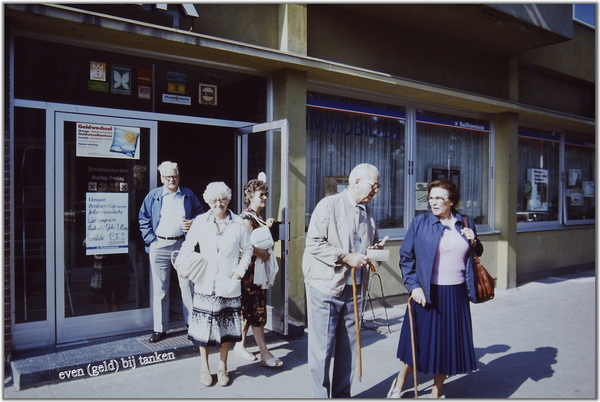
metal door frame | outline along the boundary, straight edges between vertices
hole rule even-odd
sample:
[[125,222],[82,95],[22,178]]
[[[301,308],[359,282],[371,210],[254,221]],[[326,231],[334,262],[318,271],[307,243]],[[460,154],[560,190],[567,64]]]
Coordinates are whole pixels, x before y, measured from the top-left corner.
[[[283,154],[287,157],[287,120],[255,125],[249,122],[207,118],[86,106],[19,99],[15,99],[13,106],[46,110],[46,160],[54,163],[48,162],[46,168],[46,220],[47,248],[46,259],[47,313],[46,320],[28,323],[14,324],[13,331],[13,344],[16,349],[26,349],[86,340],[85,336],[76,336],[83,326],[89,325],[90,317],[94,317],[94,324],[98,324],[97,318],[103,315],[110,316],[110,326],[123,325],[123,321],[145,320],[143,310],[148,310],[150,321],[147,329],[151,329],[151,309],[131,310],[139,313],[118,312],[99,314],[91,316],[64,318],[64,246],[61,235],[64,231],[64,206],[63,159],[64,147],[63,132],[65,118],[80,117],[88,117],[101,122],[107,119],[113,124],[122,124],[142,123],[141,127],[149,127],[151,132],[150,163],[157,166],[158,123],[162,121],[238,129],[243,128],[252,132],[280,129],[285,133],[282,140]],[[91,338],[132,331],[121,328],[121,332],[110,331],[100,334],[95,330]],[[149,175],[150,183],[157,183],[157,171],[150,168]],[[64,328],[59,328],[59,314],[63,315],[61,320],[72,320],[72,323],[65,323]],[[287,222],[287,191],[284,196],[286,207],[282,214]],[[284,309],[286,313],[285,319],[287,332],[287,296]],[[286,241],[285,260],[287,278],[287,243]],[[287,166],[282,171],[286,175],[285,182],[287,188]],[[59,297],[63,303],[59,306]],[[287,225],[285,229],[287,238]],[[287,295],[287,282],[285,287]]]
[[[264,123],[249,125],[238,130],[237,143],[238,162],[237,171],[237,194],[243,194],[243,189],[248,180],[247,174],[248,170],[247,162],[248,158],[248,135],[260,133],[267,133],[267,156],[266,166],[268,171],[273,171],[273,131],[280,131],[280,165],[279,169],[280,183],[279,211],[272,211],[273,199],[269,198],[267,208],[267,215],[277,217],[280,222],[280,240],[281,246],[280,257],[280,273],[279,282],[274,285],[279,287],[281,296],[281,306],[271,306],[271,297],[268,297],[267,314],[267,323],[266,328],[283,335],[288,335],[289,311],[289,229],[290,225],[289,220],[289,121],[284,119]],[[272,175],[267,175],[267,184],[274,182]],[[242,200],[238,200],[238,210],[242,210]]]

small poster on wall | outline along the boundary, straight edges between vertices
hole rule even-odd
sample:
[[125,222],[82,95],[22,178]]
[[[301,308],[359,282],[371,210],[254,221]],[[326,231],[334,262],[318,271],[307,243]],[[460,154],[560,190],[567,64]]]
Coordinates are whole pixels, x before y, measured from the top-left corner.
[[215,85],[203,84],[199,84],[199,102],[200,104],[217,106],[217,86]]
[[140,133],[140,128],[134,127],[127,127],[84,123],[77,123],[76,128],[77,143],[76,150],[76,156],[81,157],[92,157],[122,159],[140,159],[139,149]]
[[527,169],[527,180],[525,183],[525,195],[528,199],[527,204],[527,211],[548,211],[548,170],[542,169]]
[[131,81],[131,68],[126,66],[122,66],[112,65],[112,83],[111,92],[114,93],[126,95],[130,95],[132,86]]
[[128,193],[108,193],[92,192],[86,194],[86,255],[115,254],[119,254],[128,253]]

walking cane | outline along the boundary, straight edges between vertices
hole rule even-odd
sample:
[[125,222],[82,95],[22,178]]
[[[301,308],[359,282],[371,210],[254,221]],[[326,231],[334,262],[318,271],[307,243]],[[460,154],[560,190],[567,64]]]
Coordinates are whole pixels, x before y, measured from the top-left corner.
[[[361,325],[359,317],[358,305],[357,294],[356,271],[356,267],[352,267],[352,280],[353,296],[354,310],[356,330],[357,346],[358,357],[359,373],[359,381],[363,380],[362,379],[362,363],[361,344],[361,340],[360,335]],[[372,272],[376,272],[376,268],[370,260],[368,264]]]
[[410,328],[411,342],[412,350],[413,370],[415,394],[415,398],[418,398],[418,386],[417,373],[416,352],[414,330],[413,317],[411,305],[411,300],[414,300],[412,294],[408,299],[408,308]]

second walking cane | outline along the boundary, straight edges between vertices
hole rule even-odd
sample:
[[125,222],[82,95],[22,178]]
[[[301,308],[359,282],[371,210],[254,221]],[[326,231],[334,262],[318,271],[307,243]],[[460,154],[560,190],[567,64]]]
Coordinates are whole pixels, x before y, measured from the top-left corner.
[[408,308],[410,328],[411,341],[412,353],[413,366],[414,388],[415,398],[418,398],[418,390],[417,367],[416,350],[415,341],[414,326],[411,302],[413,299],[412,294],[408,299]]

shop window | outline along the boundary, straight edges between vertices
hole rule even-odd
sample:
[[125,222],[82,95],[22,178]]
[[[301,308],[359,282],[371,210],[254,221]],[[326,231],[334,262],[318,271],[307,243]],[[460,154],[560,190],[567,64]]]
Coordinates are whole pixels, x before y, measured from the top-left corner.
[[559,216],[560,170],[560,135],[556,133],[531,129],[519,129],[518,151],[519,163],[518,186],[517,222],[547,222],[551,221],[558,222]]
[[566,223],[584,223],[584,221],[590,221],[595,219],[595,144],[592,139],[568,133],[565,137],[565,176],[566,181],[565,198],[565,219]]
[[382,187],[370,205],[374,211],[379,229],[401,228],[405,226],[404,216],[405,160],[405,110],[400,107],[359,100],[312,93],[309,93],[307,101],[307,176],[311,182],[306,185],[306,226],[308,227],[310,216],[316,205],[324,196],[333,194],[343,190],[347,186],[349,174],[353,167],[361,163],[371,163],[379,169]]
[[489,122],[422,110],[417,110],[416,122],[417,134],[416,142],[417,146],[415,165],[415,215],[424,213],[429,209],[427,199],[427,183],[435,179],[446,178],[451,180],[458,186],[461,198],[457,208],[460,213],[469,216],[479,225],[489,224],[488,218],[489,198],[489,168],[490,164],[489,149]]

